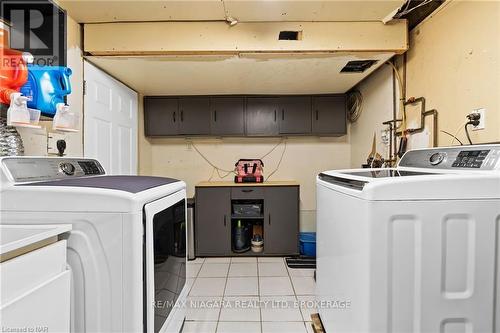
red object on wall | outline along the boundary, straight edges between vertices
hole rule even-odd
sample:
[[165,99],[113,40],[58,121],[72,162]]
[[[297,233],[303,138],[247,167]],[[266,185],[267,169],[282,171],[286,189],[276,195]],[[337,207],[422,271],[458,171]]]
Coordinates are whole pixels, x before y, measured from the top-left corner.
[[10,104],[10,97],[12,93],[17,93],[26,82],[28,77],[28,69],[27,64],[23,57],[23,52],[12,49],[9,46],[9,37],[8,28],[4,23],[0,22],[0,103],[5,104]]

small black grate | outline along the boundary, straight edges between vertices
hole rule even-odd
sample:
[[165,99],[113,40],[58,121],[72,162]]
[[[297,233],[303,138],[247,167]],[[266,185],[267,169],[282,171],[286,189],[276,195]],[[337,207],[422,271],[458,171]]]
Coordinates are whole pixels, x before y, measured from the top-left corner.
[[376,63],[377,63],[377,60],[357,60],[353,61],[350,61],[342,68],[341,73],[362,73]]
[[296,269],[315,269],[316,267],[316,258],[310,257],[297,257],[295,258],[287,258],[285,259],[288,267]]

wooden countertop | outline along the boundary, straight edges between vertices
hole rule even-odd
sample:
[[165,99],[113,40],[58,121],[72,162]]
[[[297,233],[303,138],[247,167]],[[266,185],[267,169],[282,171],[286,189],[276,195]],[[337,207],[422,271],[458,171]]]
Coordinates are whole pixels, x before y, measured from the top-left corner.
[[291,180],[289,181],[265,181],[262,183],[235,183],[232,181],[204,181],[197,184],[196,183],[196,187],[254,187],[277,186],[299,186],[299,182]]

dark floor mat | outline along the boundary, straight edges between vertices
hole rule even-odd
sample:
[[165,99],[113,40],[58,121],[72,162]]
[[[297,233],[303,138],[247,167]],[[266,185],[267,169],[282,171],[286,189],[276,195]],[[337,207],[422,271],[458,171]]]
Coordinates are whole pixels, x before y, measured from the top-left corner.
[[288,267],[295,269],[315,269],[316,267],[316,258],[308,257],[298,257],[296,258],[286,258],[286,262]]

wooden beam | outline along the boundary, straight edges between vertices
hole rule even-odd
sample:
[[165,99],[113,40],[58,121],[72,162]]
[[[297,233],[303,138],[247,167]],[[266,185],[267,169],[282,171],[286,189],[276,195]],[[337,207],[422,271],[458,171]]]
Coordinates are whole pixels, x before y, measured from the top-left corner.
[[[407,22],[402,19],[385,25],[380,22],[278,22],[256,23],[240,23],[232,27],[223,22],[156,22],[88,24],[84,25],[84,51],[91,55],[154,55],[190,55],[260,53],[292,53],[297,52],[320,53],[343,52],[383,52],[404,53],[408,48]],[[302,40],[278,40],[279,31],[301,31]]]

